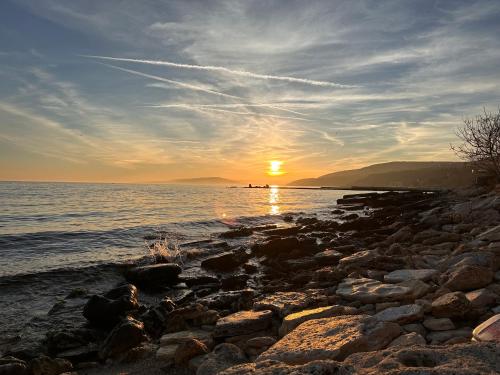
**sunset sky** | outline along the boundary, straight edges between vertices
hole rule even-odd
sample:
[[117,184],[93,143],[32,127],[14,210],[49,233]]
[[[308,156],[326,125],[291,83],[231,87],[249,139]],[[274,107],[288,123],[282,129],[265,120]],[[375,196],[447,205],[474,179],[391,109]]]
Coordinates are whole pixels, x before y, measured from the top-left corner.
[[[454,130],[464,117],[477,114],[484,107],[495,112],[500,104],[500,1],[239,1],[126,1],[6,0],[0,1],[0,180],[23,180],[146,182],[205,176],[219,176],[247,182],[280,183],[385,161],[400,160],[456,160],[448,145],[455,140]],[[269,176],[270,161],[281,161],[279,173]]]

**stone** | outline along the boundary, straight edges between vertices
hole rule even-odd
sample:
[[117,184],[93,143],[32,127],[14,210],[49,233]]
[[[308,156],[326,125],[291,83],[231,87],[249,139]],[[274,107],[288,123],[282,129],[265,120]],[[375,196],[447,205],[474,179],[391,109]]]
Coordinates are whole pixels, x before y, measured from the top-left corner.
[[126,276],[129,281],[137,285],[144,286],[142,287],[155,289],[170,285],[178,281],[178,276],[182,270],[179,265],[172,263],[161,263],[163,264],[158,264],[135,267],[128,272]]
[[329,249],[326,250],[315,254],[313,258],[314,260],[317,264],[325,266],[330,265],[336,265],[341,257],[343,257],[343,254],[335,250]]
[[451,330],[455,329],[455,326],[452,320],[448,318],[438,318],[428,317],[430,318],[426,318],[423,322],[424,327],[432,331],[442,331]]
[[11,356],[7,356],[0,358],[0,375],[26,375],[31,374],[28,364],[24,361]]
[[400,334],[400,328],[398,324],[387,322],[380,322],[367,315],[348,315],[342,316],[310,320],[301,324],[270,348],[259,356],[256,361],[275,360],[290,364],[301,364],[317,360],[327,359],[342,360],[352,353],[362,351],[374,351],[385,347]]
[[219,235],[220,238],[232,239],[233,238],[245,237],[249,236],[253,234],[253,228],[241,227],[235,229],[224,232]]
[[481,289],[472,291],[465,294],[466,298],[470,301],[472,307],[476,308],[479,307],[486,307],[494,305],[500,300],[497,294],[487,289],[483,288]]
[[446,280],[443,285],[452,291],[468,291],[485,287],[493,281],[494,272],[489,268],[477,266],[463,265],[454,269],[450,272],[444,275],[444,279]]
[[192,329],[190,330],[181,331],[170,333],[164,334],[160,339],[160,346],[177,345],[190,340],[194,339],[199,341],[206,345],[208,348],[212,348],[214,343],[213,334],[214,333],[199,329]]
[[391,307],[395,307],[400,306],[400,303],[398,302],[385,302],[383,303],[379,303],[375,304],[375,311],[378,312],[379,312]]
[[261,244],[256,244],[251,250],[258,256],[264,256],[273,257],[285,253],[290,253],[299,247],[299,240],[295,237],[283,237],[279,238],[275,238]]
[[374,318],[380,321],[385,322],[394,322],[400,324],[405,324],[413,322],[419,320],[423,317],[424,312],[422,306],[415,304],[412,304],[395,307],[391,307],[384,310],[374,315]]
[[500,314],[497,314],[479,325],[474,329],[472,334],[474,340],[482,342],[487,341],[500,342]]
[[382,255],[375,250],[366,250],[364,251],[360,251],[354,254],[339,260],[339,267],[343,269],[347,272],[359,271],[369,269],[373,269],[391,271],[404,267],[404,261],[399,257],[394,257]]
[[393,271],[384,276],[384,281],[390,283],[398,283],[409,280],[419,280],[426,281],[430,280],[438,275],[438,271],[434,269],[402,269],[400,270]]
[[54,359],[46,356],[41,356],[36,358],[31,361],[31,368],[33,375],[58,375],[67,372],[71,371],[73,368],[72,363],[64,359],[58,358]]
[[101,346],[99,352],[99,356],[101,359],[112,358],[127,351],[132,348],[137,346],[143,341],[147,340],[144,329],[144,324],[128,316],[124,321],[116,326],[109,334]]
[[365,304],[372,303],[399,301],[409,299],[413,296],[413,290],[409,287],[396,284],[386,284],[376,280],[364,278],[355,279],[353,278],[346,278],[338,285],[336,293],[339,296],[348,300],[360,301]]
[[336,305],[331,306],[321,307],[314,309],[305,310],[288,315],[283,319],[282,324],[279,330],[279,333],[281,337],[285,335],[291,331],[296,327],[307,320],[331,317],[335,316],[355,314],[357,312],[356,308]]
[[205,344],[195,339],[190,339],[181,343],[180,343],[175,351],[174,356],[174,363],[179,366],[179,365],[183,365],[188,363],[193,357],[200,355],[206,354],[210,351]]
[[216,346],[213,351],[207,355],[201,364],[197,367],[196,375],[215,375],[233,366],[247,362],[247,360],[241,349],[232,344],[227,343],[223,343]]
[[424,337],[426,336],[427,332],[423,325],[419,323],[412,323],[402,326],[404,332],[411,333],[413,332],[418,334]]
[[497,226],[492,228],[484,232],[477,236],[477,238],[484,241],[488,241],[493,242],[500,241],[500,225]]
[[500,372],[500,364],[498,360],[499,346],[491,343],[469,344],[446,346],[432,346],[394,347],[374,352],[353,354],[344,361],[343,365],[351,365],[354,369],[353,374],[366,375],[386,374],[395,375],[440,375],[445,374],[452,375],[478,375],[495,374]]
[[445,318],[462,317],[469,311],[470,307],[470,303],[469,301],[462,292],[451,292],[443,295],[439,297],[432,302],[432,313],[435,317],[440,318]]
[[469,328],[462,328],[458,329],[443,331],[435,331],[428,333],[426,337],[429,342],[434,345],[444,343],[450,340],[459,338],[462,339],[470,340],[472,335],[472,330]]
[[413,332],[403,335],[400,336],[391,342],[388,347],[402,346],[425,345],[426,341],[424,337],[423,338],[420,334]]
[[129,312],[139,308],[137,288],[131,284],[124,284],[111,290],[103,296],[97,295],[92,295],[85,305],[83,310],[83,314],[86,319],[90,321],[93,325],[104,328],[113,328],[120,320],[124,316]]
[[233,252],[227,252],[212,256],[206,259],[201,262],[201,267],[211,270],[226,272],[233,270],[245,261],[246,259]]
[[214,331],[214,337],[227,337],[243,335],[267,329],[272,323],[273,312],[270,310],[265,310],[261,311],[242,311],[220,318],[217,322]]
[[273,337],[267,336],[254,337],[248,340],[244,346],[244,350],[246,354],[252,357],[256,357],[266,350],[271,346],[275,344],[277,340]]
[[265,361],[257,363],[251,363],[234,366],[218,374],[221,375],[353,375],[352,368],[336,361],[326,360],[321,360],[317,361],[313,361],[302,365],[289,365],[284,363],[273,361]]
[[174,362],[176,353],[178,348],[180,344],[173,344],[171,345],[166,345],[159,348],[156,353],[156,360],[163,362],[171,363]]
[[305,309],[314,301],[314,298],[303,292],[277,292],[274,294],[266,296],[254,303],[253,308],[255,310],[271,310],[280,317],[283,317],[293,312]]

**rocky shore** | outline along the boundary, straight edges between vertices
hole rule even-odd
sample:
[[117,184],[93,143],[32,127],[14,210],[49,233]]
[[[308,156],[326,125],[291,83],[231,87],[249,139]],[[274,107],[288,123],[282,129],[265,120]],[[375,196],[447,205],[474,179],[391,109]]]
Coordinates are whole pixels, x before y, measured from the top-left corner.
[[78,374],[195,374],[199,375],[282,374],[493,374],[500,373],[500,193],[472,190],[459,193],[373,193],[344,196],[327,221],[294,213],[285,217],[288,227],[273,226],[236,228],[221,234],[219,239],[208,241],[203,251],[190,250],[183,253],[176,263],[158,256],[155,263],[123,267],[123,281],[102,295],[76,290],[55,305],[49,314],[64,322],[58,329],[48,331],[42,343],[36,347],[16,344],[0,353],[0,375],[29,374],[39,375]]

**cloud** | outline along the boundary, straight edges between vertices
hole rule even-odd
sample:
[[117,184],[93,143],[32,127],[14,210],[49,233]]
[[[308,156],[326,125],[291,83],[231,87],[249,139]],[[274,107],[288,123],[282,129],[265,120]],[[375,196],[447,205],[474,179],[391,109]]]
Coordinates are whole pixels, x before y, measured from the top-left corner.
[[187,69],[195,70],[212,71],[259,79],[270,80],[284,81],[292,83],[297,83],[315,86],[335,88],[352,88],[353,86],[340,84],[338,83],[286,76],[280,76],[264,74],[260,74],[242,70],[236,70],[218,66],[208,66],[176,63],[167,61],[153,60],[122,58],[88,55],[82,55],[82,57],[104,60],[118,61],[138,63],[152,65],[166,66]]

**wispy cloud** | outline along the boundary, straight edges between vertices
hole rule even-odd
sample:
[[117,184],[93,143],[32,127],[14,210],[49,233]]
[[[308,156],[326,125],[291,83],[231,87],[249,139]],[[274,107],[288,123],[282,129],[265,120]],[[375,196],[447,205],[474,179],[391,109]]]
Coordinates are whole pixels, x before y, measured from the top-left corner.
[[164,66],[186,69],[196,70],[211,71],[241,76],[258,79],[284,81],[292,83],[297,83],[315,86],[339,88],[351,88],[355,86],[341,84],[332,82],[285,76],[281,76],[255,73],[247,71],[230,69],[225,67],[218,66],[183,64],[166,61],[156,60],[137,59],[90,55],[80,55],[83,57],[104,60],[119,61]]

